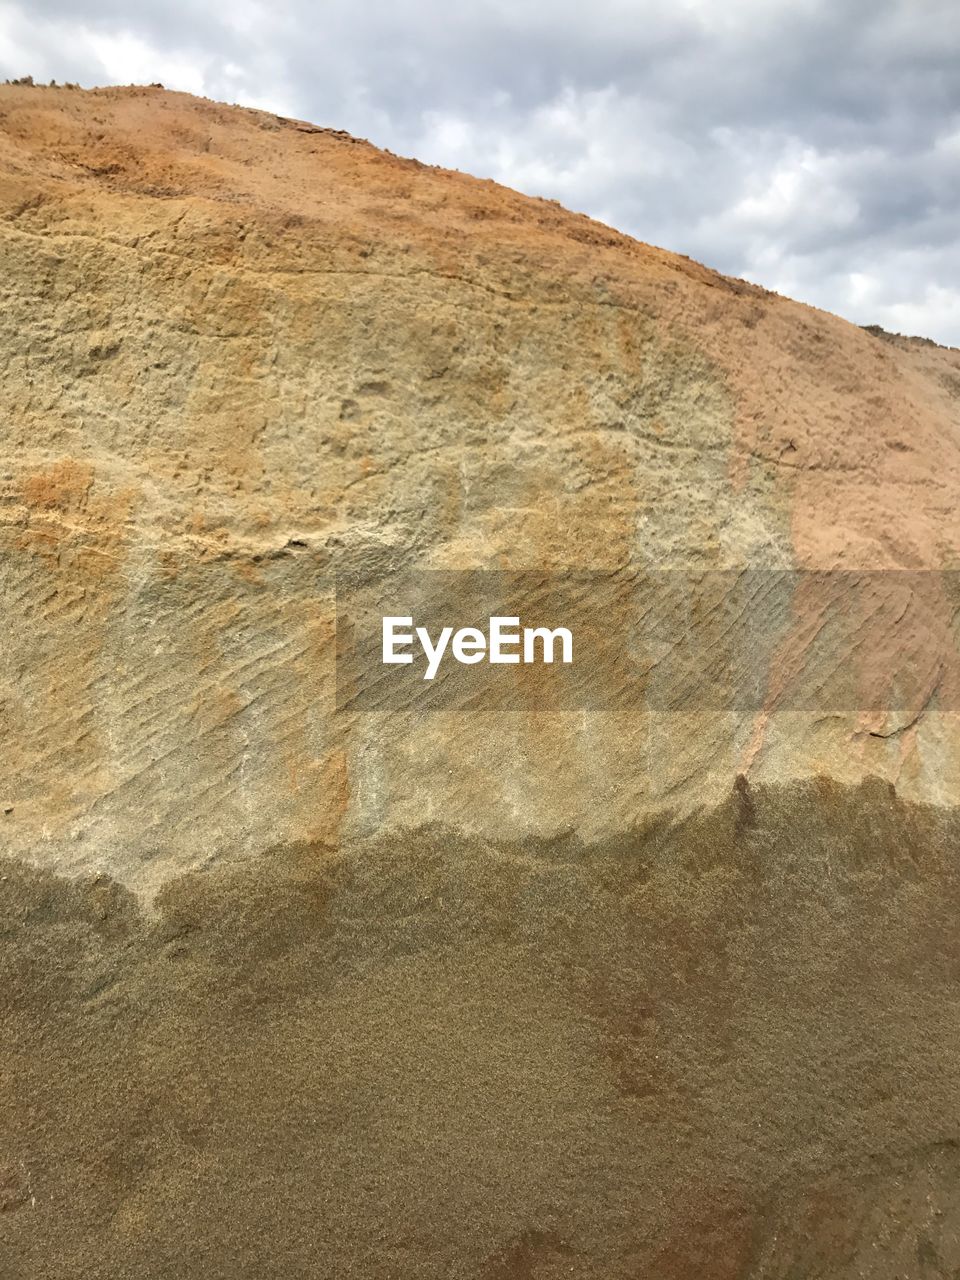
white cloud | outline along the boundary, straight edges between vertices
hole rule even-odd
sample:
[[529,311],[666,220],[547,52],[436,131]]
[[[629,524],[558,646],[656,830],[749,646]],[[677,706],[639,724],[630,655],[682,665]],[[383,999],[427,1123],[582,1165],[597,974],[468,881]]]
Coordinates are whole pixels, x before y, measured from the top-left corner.
[[102,69],[103,82],[120,84],[160,82],[171,88],[198,95],[205,95],[207,79],[203,63],[182,53],[159,51],[140,38],[127,32],[114,34],[81,31],[75,37],[88,43],[92,57],[96,59]]

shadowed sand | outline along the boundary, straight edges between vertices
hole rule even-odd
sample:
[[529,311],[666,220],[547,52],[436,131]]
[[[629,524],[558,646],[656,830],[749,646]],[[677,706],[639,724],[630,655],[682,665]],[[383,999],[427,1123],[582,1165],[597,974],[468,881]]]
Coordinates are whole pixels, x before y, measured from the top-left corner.
[[869,780],[856,790],[821,782],[765,791],[741,784],[721,808],[677,824],[666,818],[599,848],[571,840],[520,846],[477,845],[438,829],[337,852],[315,846],[290,849],[171,882],[148,917],[109,879],[72,882],[9,863],[0,878],[0,1080],[0,1274],[7,1280],[89,1277],[609,1277],[886,1277],[954,1274],[960,1264],[958,814],[901,803],[888,786]]

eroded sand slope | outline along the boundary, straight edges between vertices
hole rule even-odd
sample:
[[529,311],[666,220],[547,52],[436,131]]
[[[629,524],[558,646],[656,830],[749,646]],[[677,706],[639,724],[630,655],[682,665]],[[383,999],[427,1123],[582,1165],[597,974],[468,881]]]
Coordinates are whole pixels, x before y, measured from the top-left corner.
[[[876,335],[630,239],[552,204],[392,156],[340,133],[147,88],[81,91],[0,87],[0,557],[7,637],[0,648],[0,929],[0,1244],[3,1276],[386,1276],[874,1277],[954,1275],[960,1267],[958,892],[960,745],[956,580],[960,562],[960,352]],[[335,709],[335,575],[374,580],[421,569],[588,570],[619,585],[641,571],[818,570],[748,712],[694,698],[683,710],[591,703],[561,714],[521,691],[511,709]],[[824,672],[851,661],[868,686],[906,680],[910,691],[887,711],[787,704],[795,665]],[[886,571],[864,626],[838,634],[818,624],[842,571]]]

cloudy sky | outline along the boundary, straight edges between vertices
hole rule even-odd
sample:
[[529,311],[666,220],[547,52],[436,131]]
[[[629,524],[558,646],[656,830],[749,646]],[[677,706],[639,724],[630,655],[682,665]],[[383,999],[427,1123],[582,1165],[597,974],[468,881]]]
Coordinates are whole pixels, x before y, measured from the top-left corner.
[[150,82],[342,128],[397,152],[496,179],[528,193],[549,196],[636,236],[854,319],[960,346],[960,0],[512,0],[136,0],[0,0],[0,76],[97,84]]

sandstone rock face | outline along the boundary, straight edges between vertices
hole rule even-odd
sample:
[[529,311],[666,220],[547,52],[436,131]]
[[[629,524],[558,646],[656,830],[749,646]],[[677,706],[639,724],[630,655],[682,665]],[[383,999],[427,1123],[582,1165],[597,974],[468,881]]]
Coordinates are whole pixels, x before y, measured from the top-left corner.
[[[4,1276],[749,1277],[955,1276],[960,1270],[960,676],[957,659],[960,552],[960,352],[870,332],[632,240],[555,205],[390,155],[338,132],[151,89],[79,91],[0,87],[1,572],[7,638],[0,647],[1,840],[0,1271]],[[734,682],[761,666],[755,697],[733,707],[709,695],[722,629],[716,627],[686,696],[624,698],[604,664],[559,708],[518,674],[507,699],[438,703],[338,696],[344,586],[464,572],[543,575],[550,593],[588,574],[609,633],[630,632],[644,574],[680,574],[692,613],[721,617],[747,583],[793,575],[787,614],[735,648]],[[818,691],[843,668],[860,695],[791,697],[800,677]],[[769,594],[761,584],[738,612],[754,619]]]

